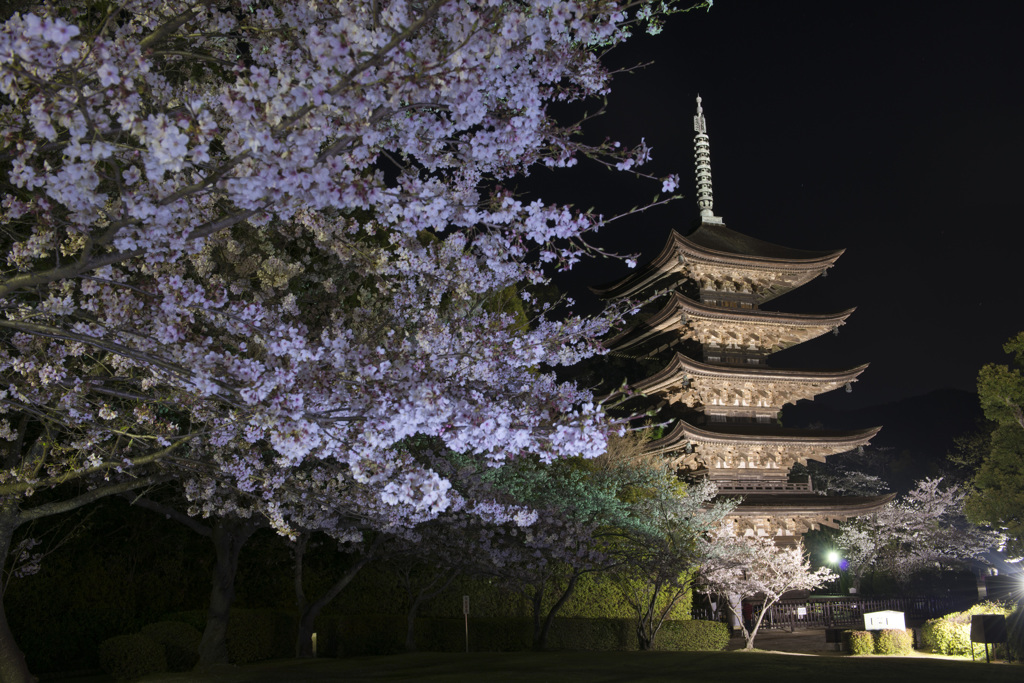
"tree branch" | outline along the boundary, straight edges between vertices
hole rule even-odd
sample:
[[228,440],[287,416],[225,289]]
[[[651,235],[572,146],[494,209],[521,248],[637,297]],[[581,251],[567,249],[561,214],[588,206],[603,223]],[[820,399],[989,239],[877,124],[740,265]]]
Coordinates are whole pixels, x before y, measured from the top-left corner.
[[17,517],[19,525],[23,523],[44,517],[71,511],[105,497],[169,481],[171,477],[167,475],[151,475],[146,477],[101,486],[69,499],[45,504],[29,510],[21,511]]
[[55,476],[44,482],[16,482],[0,486],[0,496],[4,496],[23,492],[40,487],[52,488],[89,475],[96,474],[120,467],[136,467],[152,463],[168,455],[180,446],[193,438],[196,434],[191,434],[180,438],[169,446],[134,460],[107,462],[82,470],[75,470]]
[[212,538],[212,529],[200,523],[195,518],[188,515],[175,508],[141,496],[133,498],[125,494],[124,498],[128,500],[132,505],[153,511],[177,522],[187,527],[196,533],[207,538]]

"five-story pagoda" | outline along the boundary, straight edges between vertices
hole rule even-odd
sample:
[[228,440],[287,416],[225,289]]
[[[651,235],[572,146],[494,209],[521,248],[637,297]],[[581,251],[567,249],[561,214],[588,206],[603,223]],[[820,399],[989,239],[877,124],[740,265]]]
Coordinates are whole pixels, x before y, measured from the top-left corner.
[[662,418],[676,418],[668,433],[648,445],[649,452],[664,455],[689,476],[711,478],[722,495],[743,495],[743,500],[728,521],[738,534],[772,535],[779,544],[794,543],[807,531],[877,509],[893,496],[827,497],[814,493],[810,482],[790,482],[791,467],[864,446],[880,428],[848,432],[783,429],[780,418],[783,406],[843,387],[849,389],[867,365],[840,371],[777,370],[766,363],[771,354],[838,329],[853,310],[827,315],[793,314],[762,310],[761,305],[811,281],[831,267],[843,251],[817,252],[788,248],[759,240],[728,229],[720,217],[714,215],[708,138],[699,96],[694,120],[697,191],[701,222],[686,237],[672,229],[661,253],[626,278],[593,290],[603,297],[651,300],[633,325],[606,343],[615,355],[663,362],[662,370],[632,385],[632,391],[651,400]]

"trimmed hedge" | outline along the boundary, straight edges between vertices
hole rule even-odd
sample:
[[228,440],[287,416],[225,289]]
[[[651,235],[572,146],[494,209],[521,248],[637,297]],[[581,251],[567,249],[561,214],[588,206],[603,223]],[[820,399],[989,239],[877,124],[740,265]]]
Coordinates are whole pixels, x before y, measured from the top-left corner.
[[852,630],[844,632],[847,642],[847,648],[851,655],[865,655],[874,654],[875,650],[874,639],[870,631],[863,631]]
[[[469,577],[458,577],[444,593],[423,603],[418,611],[422,618],[443,618],[462,619],[462,595],[471,595],[472,617],[489,618],[519,618],[532,619],[532,605],[526,595],[511,589],[500,581]],[[401,609],[405,588],[384,562],[369,566],[358,574],[346,589],[342,599],[324,609],[328,614],[365,615],[378,614],[383,610],[394,612]],[[559,618],[632,618],[633,610],[625,600],[619,580],[605,574],[597,573],[580,576],[573,594],[559,611]],[[670,618],[684,620],[689,616],[692,606],[692,592],[688,592],[673,608]],[[558,591],[549,586],[545,596],[544,609],[549,609],[558,597]]]
[[1024,609],[1021,609],[1021,604],[1019,601],[1013,612],[1007,619],[1007,628],[1008,644],[1011,652],[1016,659],[1020,660],[1024,659]]
[[[353,656],[393,654],[404,650],[406,621],[402,616],[362,615],[323,621],[324,630],[318,632],[318,651],[325,656]],[[549,633],[547,648],[554,650],[589,650],[600,651],[633,650],[637,647],[634,622],[630,619],[578,619],[556,618]],[[532,647],[533,619],[472,617],[469,621],[469,647],[475,652],[523,651]],[[657,650],[692,651],[711,651],[724,649],[730,638],[728,627],[720,622],[692,620],[665,621],[654,642]],[[430,618],[416,620],[416,646],[419,651],[459,652],[465,649],[466,627],[463,619]]]
[[[233,608],[229,614],[226,644],[230,663],[245,664],[270,659],[294,657],[298,619],[296,614],[281,610]],[[206,624],[206,612],[201,610],[172,613],[164,617],[165,621],[182,623],[194,627],[201,634]]]
[[[635,633],[631,621],[623,619],[599,618],[556,618],[550,632],[547,645],[549,649],[562,650],[585,650],[602,651],[625,650],[635,646]],[[628,641],[632,637],[633,642]],[[532,627],[530,633],[532,638]]]
[[131,634],[112,637],[102,642],[99,647],[99,657],[102,670],[120,680],[134,679],[152,673],[165,672],[167,668],[164,646],[145,634]]
[[876,632],[875,637],[874,650],[876,654],[883,655],[905,655],[913,653],[913,634],[911,629],[885,629]]
[[[962,612],[951,613],[937,619],[928,620],[922,628],[922,639],[926,648],[937,654],[963,656],[969,656],[973,653],[970,638],[971,616],[978,614],[999,614],[1009,616],[1014,608],[991,602],[982,602]],[[974,656],[984,656],[985,648],[983,644],[974,644]],[[1005,648],[1001,644],[997,648],[1001,655],[1005,656]]]
[[655,641],[655,649],[660,650],[691,651],[723,651],[730,641],[730,629],[726,624],[718,621],[692,620],[666,622],[659,631]]
[[227,637],[227,648],[230,663],[245,664],[271,659],[294,656],[297,631],[297,619],[295,615],[283,611],[264,609],[232,609],[229,615]]
[[164,646],[167,664],[167,670],[173,672],[182,672],[191,670],[198,661],[198,650],[201,638],[201,633],[188,624],[176,621],[161,621],[142,627],[141,633]]

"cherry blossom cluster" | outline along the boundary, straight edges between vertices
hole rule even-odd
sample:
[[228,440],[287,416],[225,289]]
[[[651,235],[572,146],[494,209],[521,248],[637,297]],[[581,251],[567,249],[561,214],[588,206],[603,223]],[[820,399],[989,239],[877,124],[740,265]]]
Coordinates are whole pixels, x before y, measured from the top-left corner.
[[[548,263],[571,265],[583,254],[585,235],[603,224],[601,216],[512,195],[499,184],[538,165],[569,166],[585,155],[627,170],[647,160],[649,148],[587,147],[548,114],[549,103],[605,95],[609,82],[598,49],[624,40],[637,15],[613,0],[482,3],[467,0],[294,2],[270,6],[133,0],[108,6],[106,16],[77,14],[56,6],[13,16],[0,27],[0,152],[8,165],[0,211],[6,255],[1,278],[0,436],[24,446],[0,469],[0,496],[19,496],[78,477],[110,480],[153,466],[184,468],[196,513],[232,507],[219,484],[263,501],[258,510],[284,531],[295,519],[341,529],[326,502],[393,524],[426,519],[455,507],[527,524],[532,512],[464,499],[445,476],[406,446],[411,438],[432,438],[438,451],[467,454],[492,467],[529,453],[543,460],[602,453],[613,424],[586,390],[558,380],[549,369],[602,352],[598,339],[628,311],[615,309],[594,320],[526,305],[523,311],[493,309],[499,292],[546,280]],[[308,510],[294,481],[311,486]]]
[[920,479],[912,490],[898,500],[887,504],[870,517],[853,518],[841,526],[837,541],[855,581],[869,570],[886,572],[900,583],[906,583],[915,572],[927,569],[960,567],[966,562],[981,560],[990,551],[1002,549],[1006,541],[1005,535],[991,529],[971,524],[963,513],[967,491],[959,484],[942,485],[943,478]]

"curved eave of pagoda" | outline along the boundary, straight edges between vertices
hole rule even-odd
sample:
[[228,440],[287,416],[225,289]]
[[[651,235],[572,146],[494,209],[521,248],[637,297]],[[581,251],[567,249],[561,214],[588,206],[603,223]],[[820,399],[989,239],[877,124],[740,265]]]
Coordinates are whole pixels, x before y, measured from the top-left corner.
[[799,494],[771,495],[757,494],[743,495],[740,504],[729,513],[733,516],[762,516],[766,515],[819,516],[843,519],[873,513],[896,498],[895,493],[872,496],[823,496],[815,494]]
[[664,332],[683,329],[687,323],[687,319],[746,324],[757,326],[775,326],[782,330],[788,327],[820,328],[810,339],[845,324],[846,319],[856,310],[852,308],[833,314],[794,314],[756,309],[728,309],[706,306],[678,292],[672,292],[665,306],[652,316],[632,326],[604,343],[607,348],[619,351],[632,347]]
[[678,420],[668,434],[650,443],[644,449],[644,453],[652,455],[663,455],[685,450],[688,445],[698,444],[718,444],[738,447],[763,444],[784,447],[790,444],[802,447],[812,447],[817,446],[835,453],[845,452],[867,444],[882,428],[874,427],[861,430],[836,432],[826,434],[813,430],[790,430],[785,433],[753,433],[718,431],[703,429],[692,425],[683,420]]
[[661,251],[656,257],[649,262],[636,268],[633,272],[623,278],[601,285],[588,288],[601,298],[610,299],[634,295],[652,285],[665,274],[678,270],[679,259],[677,253],[677,243],[683,239],[679,232],[673,229]]
[[652,260],[625,277],[602,286],[591,287],[592,292],[603,298],[616,298],[636,295],[650,288],[664,275],[685,269],[687,263],[701,263],[738,270],[799,273],[803,275],[797,281],[788,286],[774,290],[760,297],[760,301],[768,301],[806,283],[832,266],[845,250],[818,252],[793,249],[762,241],[731,230],[722,225],[702,224],[686,238],[675,230],[671,231],[661,252]]
[[761,240],[730,229],[719,223],[702,223],[693,231],[680,239],[680,247],[690,254],[720,263],[763,267],[774,270],[782,266],[802,270],[815,270],[829,267],[844,253],[844,249],[825,251],[814,251],[791,248]]
[[701,363],[677,352],[662,370],[647,378],[636,383],[632,388],[634,392],[647,395],[668,390],[679,385],[687,379],[694,378],[701,379],[743,381],[754,383],[781,382],[813,382],[834,384],[838,386],[855,380],[870,364],[864,364],[845,371],[813,371],[771,368],[760,366],[743,366],[713,365]]

